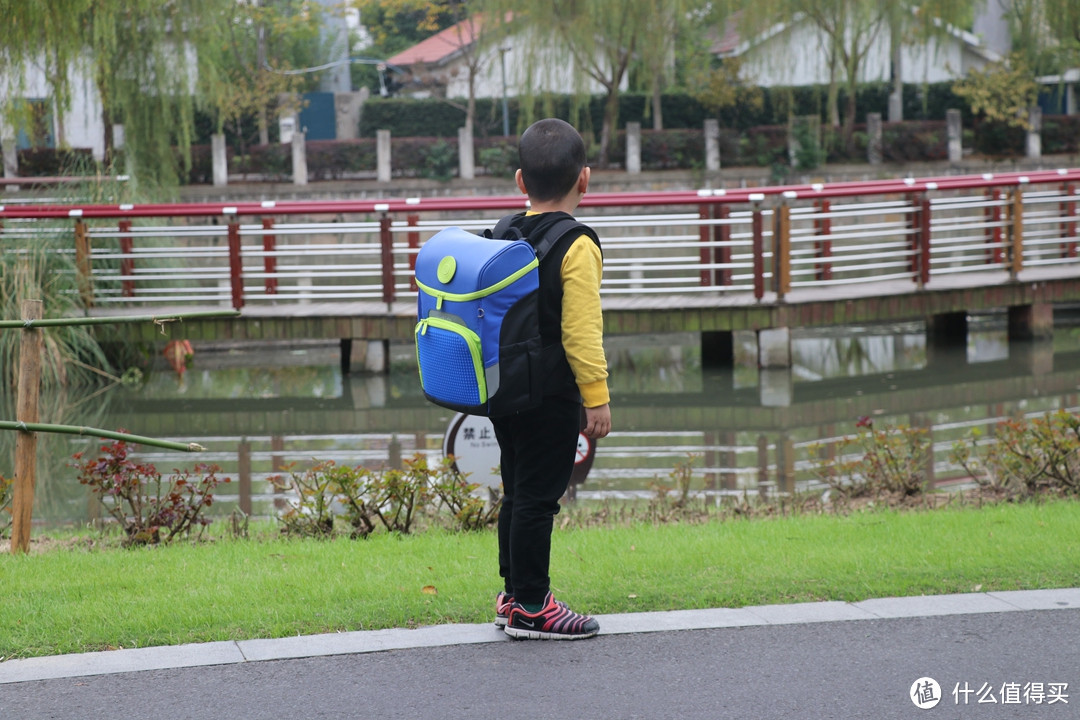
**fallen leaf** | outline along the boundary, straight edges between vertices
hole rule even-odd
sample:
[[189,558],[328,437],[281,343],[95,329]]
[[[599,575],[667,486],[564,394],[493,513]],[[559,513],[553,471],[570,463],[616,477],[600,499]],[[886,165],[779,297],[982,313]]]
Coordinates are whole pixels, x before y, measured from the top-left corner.
[[972,591],[973,592],[980,592],[982,589],[983,585],[982,584],[979,584],[975,585]]
[[637,599],[638,595],[636,594],[630,594],[626,597],[628,597],[628,599]]
[[429,595],[437,595],[438,592],[435,586],[431,585],[427,585],[422,588],[421,593]]

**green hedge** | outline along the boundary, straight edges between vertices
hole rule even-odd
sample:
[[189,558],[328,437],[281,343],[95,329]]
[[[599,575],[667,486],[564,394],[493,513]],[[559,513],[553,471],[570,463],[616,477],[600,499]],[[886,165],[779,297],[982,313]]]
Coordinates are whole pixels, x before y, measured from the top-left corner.
[[[386,129],[395,137],[426,137],[456,138],[458,130],[464,123],[463,100],[453,104],[441,99],[373,98],[364,104],[360,128],[361,137],[374,137],[377,130]],[[762,88],[762,107],[754,109],[745,104],[725,109],[716,115],[722,127],[744,130],[757,126],[786,124],[788,116],[818,115],[824,119],[827,113],[827,85],[798,87]],[[948,109],[959,109],[969,122],[972,115],[968,104],[953,93],[951,82],[927,85],[905,85],[903,96],[905,120],[942,120]],[[592,96],[580,107],[571,96],[547,96],[539,99],[538,114],[574,119],[584,134],[598,135],[602,125],[604,102],[603,96]],[[710,115],[697,99],[686,93],[668,93],[661,98],[665,130],[699,129]],[[865,123],[867,113],[878,112],[887,117],[890,86],[884,83],[867,83],[859,87],[855,123]],[[619,129],[624,129],[627,122],[639,122],[645,129],[652,126],[650,95],[623,92],[619,99]],[[502,99],[486,98],[478,100],[473,133],[478,137],[502,135]],[[519,98],[509,98],[507,103],[511,134],[521,132]],[[839,108],[846,106],[846,92],[840,90]]]

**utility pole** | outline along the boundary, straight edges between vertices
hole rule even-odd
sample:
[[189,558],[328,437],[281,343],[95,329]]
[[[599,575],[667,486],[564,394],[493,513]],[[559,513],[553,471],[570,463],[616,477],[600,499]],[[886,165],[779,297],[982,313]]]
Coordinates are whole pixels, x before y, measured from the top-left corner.
[[324,92],[341,93],[350,92],[352,88],[349,58],[350,49],[349,34],[345,14],[341,11],[342,5],[341,0],[318,0],[324,11],[324,20],[321,30],[321,38],[326,51],[326,61],[336,64],[322,72],[319,89]]

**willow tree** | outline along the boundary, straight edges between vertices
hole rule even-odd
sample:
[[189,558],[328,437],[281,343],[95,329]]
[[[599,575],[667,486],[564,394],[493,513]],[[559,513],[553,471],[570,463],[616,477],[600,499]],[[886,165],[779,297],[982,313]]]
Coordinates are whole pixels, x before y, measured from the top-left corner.
[[194,126],[194,112],[201,71],[213,71],[199,63],[204,50],[219,43],[218,35],[227,24],[236,0],[51,0],[45,4],[31,0],[0,0],[0,46],[4,49],[2,69],[7,80],[3,110],[10,124],[18,123],[19,100],[27,86],[29,71],[36,66],[44,68],[53,111],[62,129],[64,116],[71,111],[73,95],[80,78],[89,78],[100,99],[107,151],[111,149],[111,127],[118,122],[124,124],[125,154],[139,181],[167,185],[175,183],[180,170],[187,165]]
[[1080,61],[1080,4],[1075,0],[1012,0],[1003,7],[1013,41],[1013,51],[1036,73],[1059,73]]
[[902,50],[905,45],[942,38],[947,36],[958,27],[970,27],[973,17],[976,0],[893,0],[888,6],[887,22],[889,30],[893,91],[899,116],[890,115],[890,121],[902,121],[902,96],[905,73],[902,63]]
[[[522,51],[517,59],[525,65],[527,75],[537,82],[546,68],[549,77],[569,78],[568,90],[580,98],[587,96],[592,82],[601,87],[605,97],[600,139],[600,167],[606,166],[618,121],[619,97],[632,64],[641,58],[655,72],[669,55],[674,40],[671,34],[673,18],[680,16],[675,9],[682,2],[670,2],[631,0],[542,0],[524,7],[512,0],[503,0],[500,8],[513,13],[513,31],[529,39],[518,45]],[[519,88],[521,97],[528,101],[536,98],[537,87]],[[497,7],[501,3],[490,0]]]
[[200,57],[200,96],[205,102],[207,111],[215,118],[217,132],[222,132],[226,125],[233,124],[242,143],[241,122],[254,116],[258,124],[259,144],[269,143],[269,119],[296,111],[299,102],[280,101],[312,87],[318,75],[308,69],[320,65],[320,29],[323,15],[302,0],[250,0],[233,6],[232,16],[214,44],[207,44]]
[[700,40],[704,38],[704,22],[711,12],[707,0],[645,0],[650,20],[645,29],[645,39],[639,45],[638,62],[643,78],[643,84],[650,94],[652,107],[651,112],[654,130],[663,130],[662,93],[675,74],[677,60],[681,59],[692,68],[710,65],[707,51]]
[[841,71],[847,92],[846,106],[843,118],[843,131],[846,142],[850,143],[853,135],[857,89],[865,59],[869,53],[881,40],[887,26],[891,4],[872,0],[744,0],[741,4],[743,15],[741,25],[743,30],[752,32],[778,23],[793,23],[804,19],[818,29],[827,40],[826,52],[830,62],[830,79],[828,93],[828,106],[830,110],[830,121],[835,125],[838,120],[837,105]]
[[491,50],[505,34],[506,27],[497,14],[492,12],[496,3],[488,0],[457,0],[441,3],[432,3],[427,0],[363,0],[359,5],[362,18],[370,10],[376,17],[372,30],[376,45],[386,48],[392,47],[390,33],[399,27],[403,18],[412,18],[418,29],[425,29],[431,36],[443,30],[442,38],[449,49],[460,58],[465,71],[466,103],[463,107],[449,96],[444,100],[465,113],[465,126],[467,133],[472,134],[476,113],[476,80],[492,57]]

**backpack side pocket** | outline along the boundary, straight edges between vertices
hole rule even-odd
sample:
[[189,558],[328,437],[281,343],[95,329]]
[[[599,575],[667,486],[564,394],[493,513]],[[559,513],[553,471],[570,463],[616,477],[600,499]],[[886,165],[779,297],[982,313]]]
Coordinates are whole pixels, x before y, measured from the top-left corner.
[[421,382],[425,395],[434,402],[454,409],[475,408],[487,402],[487,389],[482,359],[480,337],[465,325],[438,317],[429,317],[418,322],[415,329],[416,350]]

